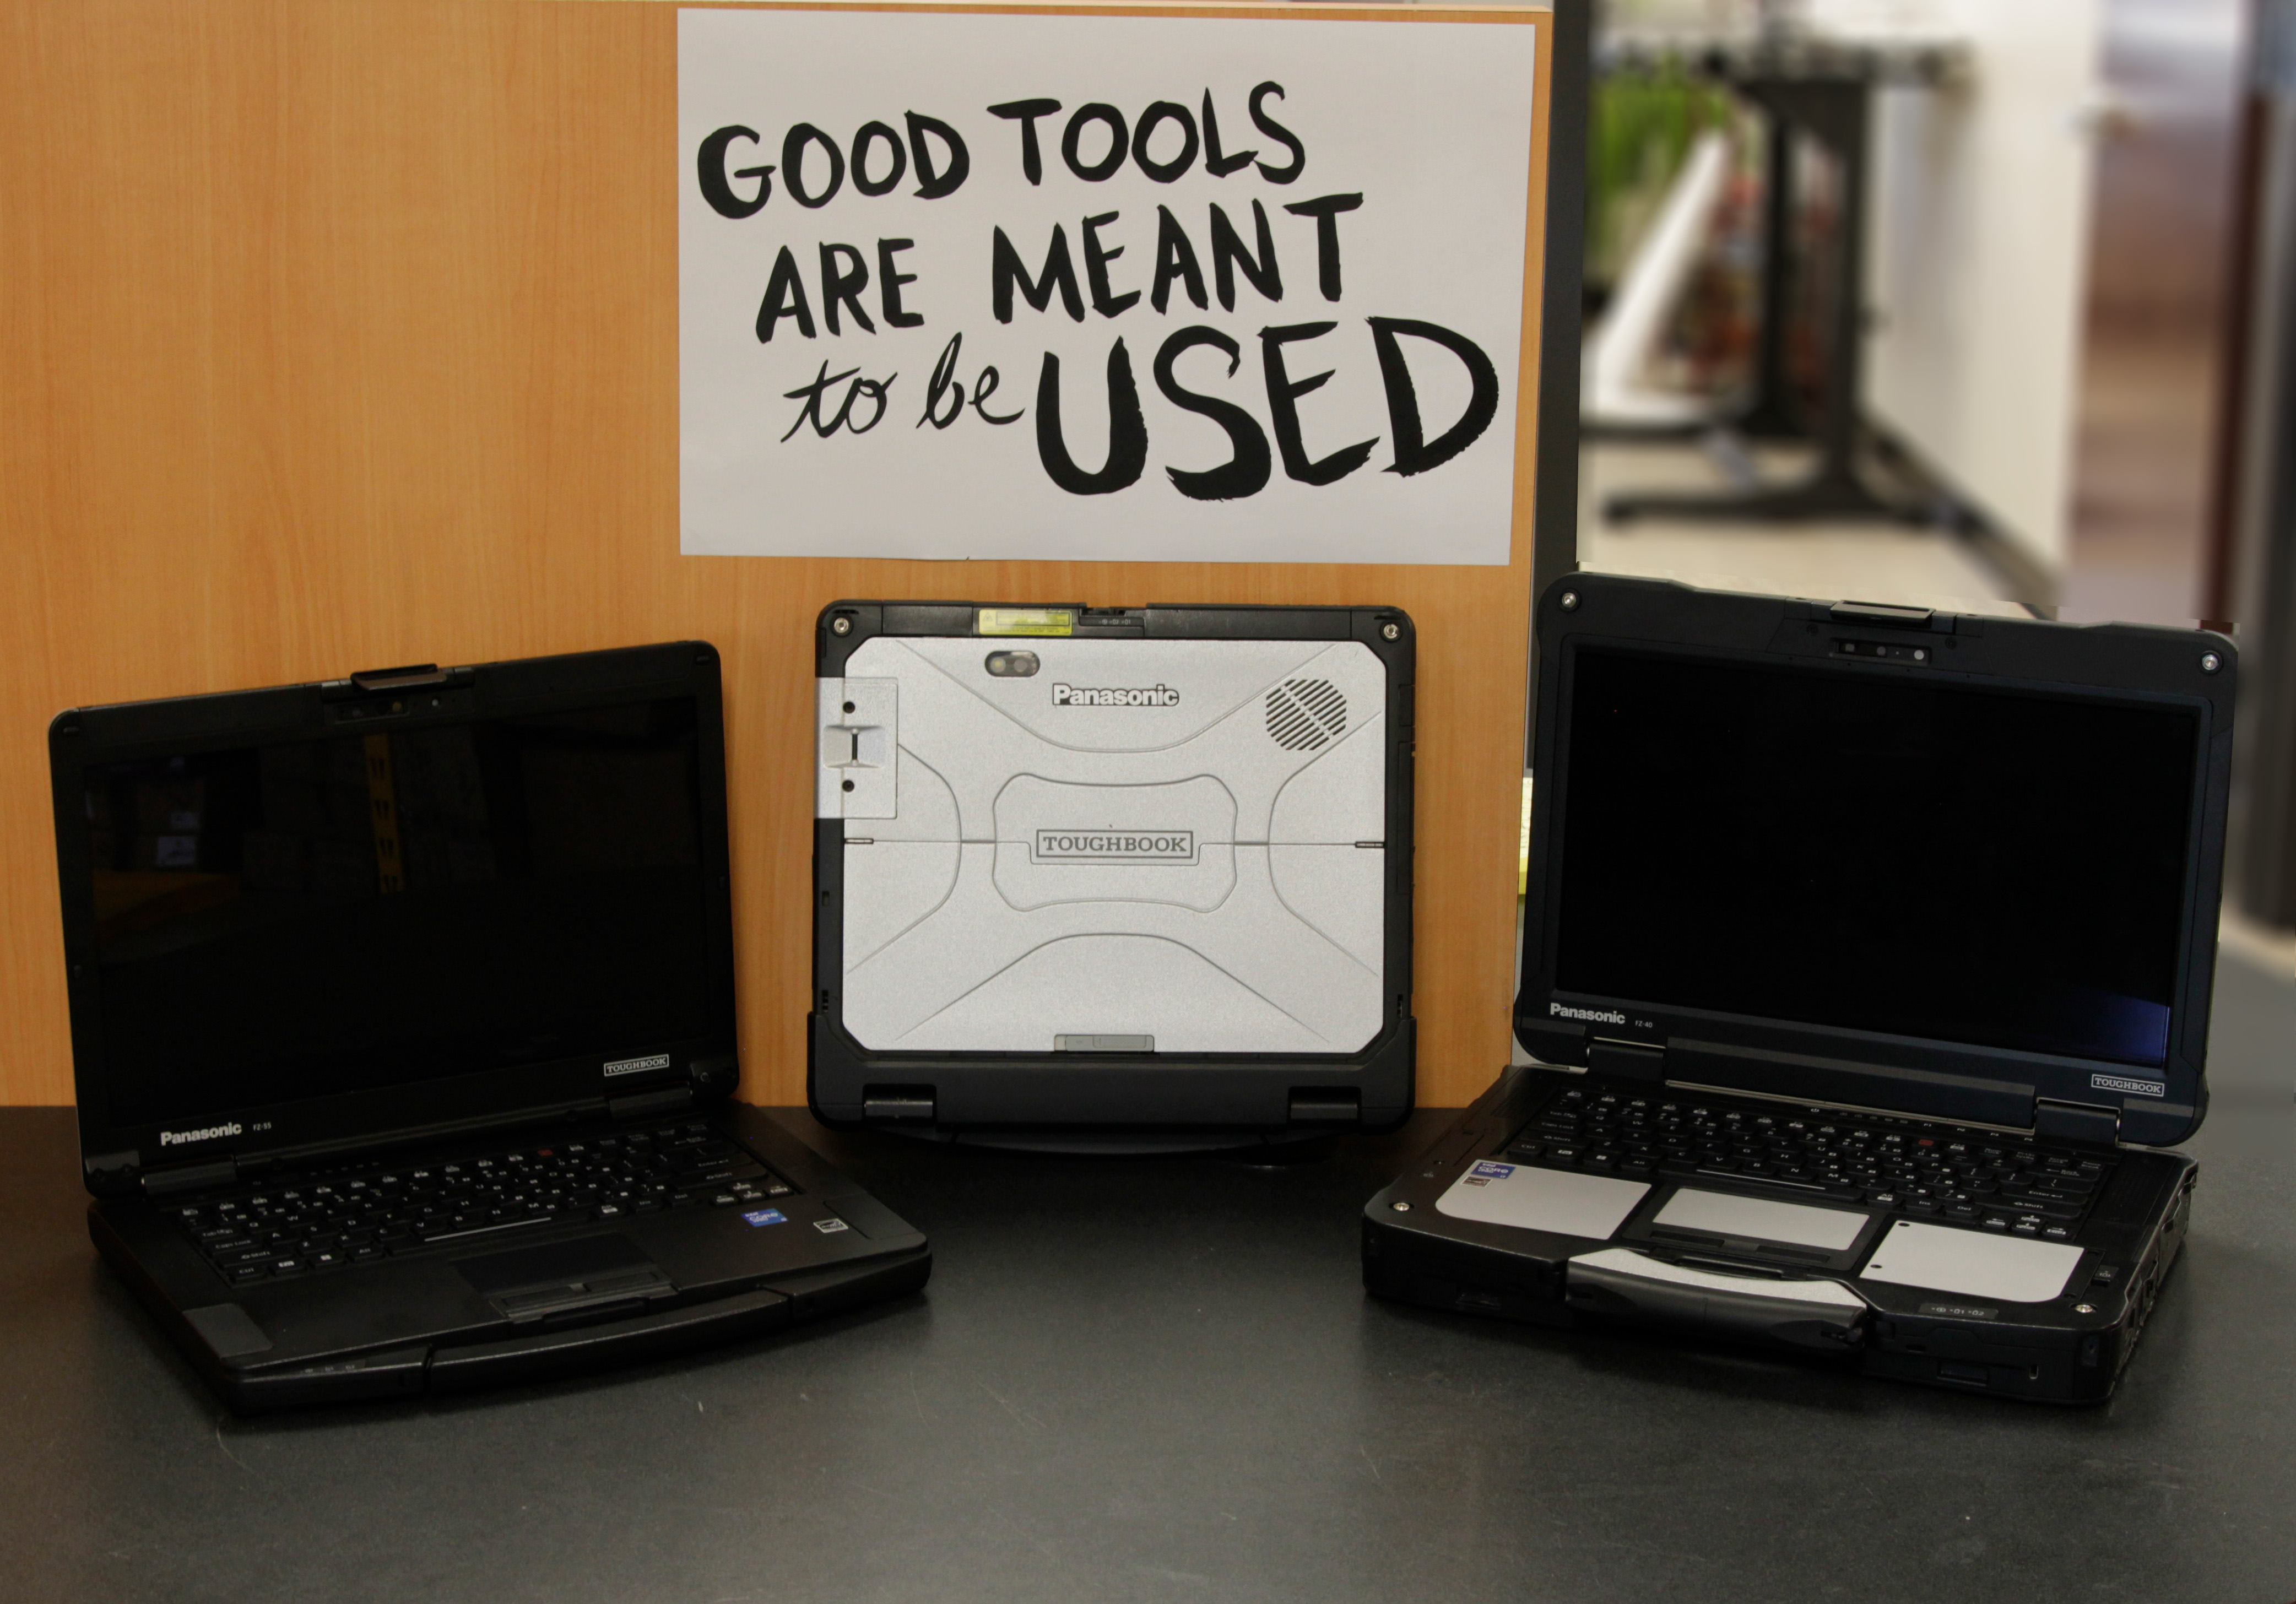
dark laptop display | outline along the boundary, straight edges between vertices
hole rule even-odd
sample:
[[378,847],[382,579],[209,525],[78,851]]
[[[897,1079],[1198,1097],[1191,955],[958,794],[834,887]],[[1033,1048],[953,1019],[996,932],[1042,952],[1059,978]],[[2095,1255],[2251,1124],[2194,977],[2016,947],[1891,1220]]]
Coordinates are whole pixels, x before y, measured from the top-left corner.
[[487,1070],[676,1048],[726,1052],[724,976],[710,961],[705,913],[697,702],[692,696],[182,753],[91,767],[85,782],[100,1006],[113,1123],[135,1125]]
[[238,1408],[480,1386],[743,1338],[922,1284],[931,1264],[924,1239],[759,1113],[728,1100],[739,1078],[718,656],[703,642],[467,667],[384,670],[316,684],[67,711],[49,732],[78,1108],[92,1237],[212,1386]]
[[1557,991],[2159,1068],[2166,1059],[2194,831],[2200,723],[2192,709],[1722,663],[1587,647],[1576,654],[1554,956]]

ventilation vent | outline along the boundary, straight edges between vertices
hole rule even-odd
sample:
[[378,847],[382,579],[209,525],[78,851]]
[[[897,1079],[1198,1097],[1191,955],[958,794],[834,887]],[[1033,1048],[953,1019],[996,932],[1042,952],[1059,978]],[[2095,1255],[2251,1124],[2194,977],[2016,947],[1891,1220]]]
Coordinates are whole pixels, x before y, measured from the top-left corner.
[[1292,751],[1322,748],[1344,732],[1347,724],[1347,705],[1343,694],[1328,680],[1294,679],[1270,691],[1267,697],[1267,732],[1279,746]]

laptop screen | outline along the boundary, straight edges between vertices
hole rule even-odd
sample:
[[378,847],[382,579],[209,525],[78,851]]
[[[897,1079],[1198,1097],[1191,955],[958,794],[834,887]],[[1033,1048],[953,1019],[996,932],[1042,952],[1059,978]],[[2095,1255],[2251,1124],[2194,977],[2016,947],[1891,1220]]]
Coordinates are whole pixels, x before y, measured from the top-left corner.
[[2147,1066],[2167,1061],[2201,757],[2198,717],[2180,709],[1847,672],[1724,663],[1587,647],[1574,651],[1561,829],[1555,989],[1611,999]]
[[708,975],[697,702],[691,695],[548,715],[495,718],[155,757],[85,771],[101,1017],[112,1122],[119,1126],[655,1046],[721,1032]]

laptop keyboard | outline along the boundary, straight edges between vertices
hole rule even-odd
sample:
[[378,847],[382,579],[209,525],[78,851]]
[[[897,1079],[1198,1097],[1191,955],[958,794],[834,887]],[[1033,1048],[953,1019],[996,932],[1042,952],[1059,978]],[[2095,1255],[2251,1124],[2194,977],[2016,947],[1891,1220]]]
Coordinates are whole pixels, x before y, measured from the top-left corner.
[[2112,1161],[2091,1150],[2053,1145],[2011,1133],[1759,1101],[1574,1087],[1554,1095],[1509,1146],[1505,1155],[1520,1163],[1639,1179],[1711,1180],[1754,1187],[1816,1202],[1857,1203],[2009,1234],[2070,1241],[2112,1169]]
[[441,1160],[347,1166],[278,1175],[174,1209],[182,1227],[224,1277],[239,1283],[310,1273],[377,1259],[507,1238],[557,1222],[610,1220],[685,1207],[727,1207],[788,1195],[793,1189],[745,1149],[703,1121],[507,1148]]

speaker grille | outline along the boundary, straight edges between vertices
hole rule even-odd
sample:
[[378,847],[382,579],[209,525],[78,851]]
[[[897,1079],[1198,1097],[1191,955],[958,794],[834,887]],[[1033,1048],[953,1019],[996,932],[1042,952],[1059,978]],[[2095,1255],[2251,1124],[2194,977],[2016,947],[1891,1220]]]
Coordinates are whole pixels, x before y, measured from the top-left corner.
[[1327,679],[1296,679],[1286,682],[1267,693],[1267,730],[1278,745],[1292,751],[1323,748],[1345,732],[1348,721],[1345,696]]

